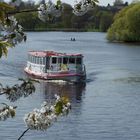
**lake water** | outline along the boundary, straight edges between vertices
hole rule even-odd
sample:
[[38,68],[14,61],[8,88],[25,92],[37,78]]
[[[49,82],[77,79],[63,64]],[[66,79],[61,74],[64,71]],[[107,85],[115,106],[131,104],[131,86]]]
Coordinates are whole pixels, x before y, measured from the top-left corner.
[[[16,47],[9,50],[8,58],[2,58],[0,61],[0,82],[4,84],[14,85],[17,81],[17,79],[26,76],[23,70],[26,64],[28,50],[51,50],[60,52],[75,53],[82,53],[84,56],[84,60],[87,71],[87,81],[85,85],[77,84],[78,85],[70,84],[61,84],[41,82],[40,84],[36,83],[36,92],[32,95],[26,98],[22,98],[14,103],[10,103],[5,97],[4,95],[0,96],[0,103],[5,102],[10,105],[18,105],[16,117],[13,119],[9,118],[6,122],[0,122],[0,140],[16,140],[26,128],[23,120],[24,114],[30,112],[35,108],[40,108],[41,103],[46,100],[52,98],[56,94],[65,95],[69,97],[72,104],[72,109],[69,115],[61,118],[51,127],[46,132],[38,131],[30,131],[23,136],[23,140],[136,140],[140,139],[140,45],[128,44],[110,43],[109,44],[105,38],[106,34],[102,33],[94,33],[90,32],[86,33],[60,32],[32,32],[28,34],[28,42],[20,44]],[[71,37],[75,37],[77,41],[70,41]]]

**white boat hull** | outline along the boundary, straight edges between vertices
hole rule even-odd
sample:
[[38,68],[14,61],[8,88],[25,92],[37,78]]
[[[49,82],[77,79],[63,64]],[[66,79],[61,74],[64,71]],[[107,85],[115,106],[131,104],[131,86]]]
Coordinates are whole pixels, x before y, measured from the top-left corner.
[[59,72],[55,73],[54,72],[44,73],[35,72],[30,70],[26,67],[24,70],[28,75],[32,77],[37,79],[48,80],[62,80],[70,82],[85,82],[86,76],[86,74],[84,73],[74,73],[67,71],[63,72]]

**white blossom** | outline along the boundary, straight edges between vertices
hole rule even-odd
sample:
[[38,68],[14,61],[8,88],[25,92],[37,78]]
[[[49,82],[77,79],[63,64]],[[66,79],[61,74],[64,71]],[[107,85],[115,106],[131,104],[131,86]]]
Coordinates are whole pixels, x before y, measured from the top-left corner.
[[55,17],[60,17],[61,15],[62,10],[62,6],[60,5],[56,5],[50,0],[45,4],[41,4],[38,9],[39,11],[38,10],[38,15],[39,19],[45,22],[51,20]]
[[15,107],[10,106],[6,105],[0,109],[0,120],[4,121],[9,118],[12,117],[16,116],[15,115]]
[[5,86],[7,87],[2,87],[4,86],[0,85],[0,91],[1,95],[4,94],[5,94],[7,99],[8,99],[12,102],[16,101],[17,100],[23,96],[24,97],[26,97],[33,93],[35,90],[35,88],[33,84],[30,80],[24,80],[24,82],[19,85],[20,84],[17,84],[11,87]]
[[62,110],[61,114],[67,114],[67,113],[70,108],[70,104],[68,101],[66,105],[61,98],[57,95],[55,95],[56,99],[54,103],[54,104],[51,105],[47,103],[49,102],[45,102],[41,105],[41,109],[35,109],[31,112],[25,115],[24,120],[24,121],[29,129],[34,130],[47,130],[49,126],[50,127],[57,119],[57,117],[60,115],[57,115],[55,108],[58,102],[61,102],[62,105],[63,103]]
[[81,1],[76,3],[74,6],[73,13],[78,16],[82,16],[88,12],[88,11],[93,9],[95,4],[93,0],[81,0]]
[[55,110],[54,106],[52,104],[50,107],[50,111],[54,112]]
[[10,16],[10,18],[9,16],[7,20],[9,20],[10,24],[11,25],[5,25],[5,29],[7,32],[11,32],[11,31],[15,30],[16,26],[17,28],[17,23],[18,23],[15,17],[14,16]]
[[8,23],[3,25],[1,22],[0,26],[0,30],[4,31],[0,34],[1,35],[0,40],[1,41],[5,41],[13,45],[14,47],[14,45],[23,41],[26,35],[25,34],[23,31],[23,30],[22,26],[18,24],[17,20],[12,16],[8,17],[7,21]]
[[16,101],[17,100],[24,95],[23,94],[19,89],[17,91],[11,90],[12,91],[8,94],[6,94],[7,98],[8,99],[12,102]]
[[60,100],[60,96],[56,94],[55,95],[56,101],[59,101]]
[[52,1],[48,0],[50,1],[47,3],[47,12],[53,16],[58,17],[62,16],[61,15],[61,8],[58,7],[57,9],[56,6],[53,2],[52,4]]
[[74,14],[78,16],[82,16],[87,13],[88,10],[86,6],[82,5],[81,5],[80,9],[75,8],[78,6],[76,4],[73,11]]
[[43,106],[40,110],[41,113],[45,113],[46,112],[46,108],[44,107]]

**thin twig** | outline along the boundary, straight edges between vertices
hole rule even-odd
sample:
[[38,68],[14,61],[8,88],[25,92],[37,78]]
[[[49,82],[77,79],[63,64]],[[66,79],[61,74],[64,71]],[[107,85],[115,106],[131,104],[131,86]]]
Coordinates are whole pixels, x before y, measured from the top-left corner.
[[27,9],[29,10],[24,10],[18,11],[20,10],[8,12],[5,14],[9,15],[13,15],[18,13],[22,13],[31,12],[42,11],[38,9]]
[[5,92],[0,92],[0,96],[1,95],[5,94]]
[[31,129],[27,128],[18,139],[18,140],[22,140],[21,139],[24,135],[24,134],[30,130]]

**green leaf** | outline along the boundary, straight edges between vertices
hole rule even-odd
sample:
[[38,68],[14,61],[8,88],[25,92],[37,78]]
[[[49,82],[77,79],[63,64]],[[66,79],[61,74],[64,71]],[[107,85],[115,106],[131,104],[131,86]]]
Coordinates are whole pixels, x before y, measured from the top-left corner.
[[7,56],[8,52],[8,51],[7,47],[3,47],[2,52],[3,50],[3,55]]
[[10,110],[10,114],[12,118],[15,117],[16,113],[15,110]]
[[7,56],[8,51],[8,47],[12,47],[12,44],[9,43],[4,41],[0,41],[0,59],[2,56],[3,55]]
[[7,17],[6,22],[6,23],[9,27],[11,23],[11,22]]
[[4,11],[0,11],[0,19],[2,22],[3,24],[5,16],[5,15]]
[[16,37],[16,34],[14,33],[10,35],[11,40],[12,39]]
[[61,5],[61,3],[62,5],[61,0],[57,0],[57,6]]
[[61,99],[64,105],[66,105],[69,101],[70,100],[66,97],[62,97]]
[[60,101],[56,103],[55,108],[56,115],[58,115],[62,113],[63,105],[62,101]]

